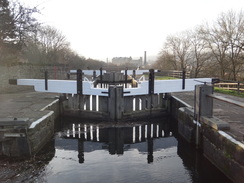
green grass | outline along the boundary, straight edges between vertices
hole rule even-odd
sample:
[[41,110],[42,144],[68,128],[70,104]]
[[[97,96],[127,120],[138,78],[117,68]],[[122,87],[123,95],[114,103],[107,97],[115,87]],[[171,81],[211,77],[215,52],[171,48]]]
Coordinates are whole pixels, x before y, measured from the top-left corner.
[[155,80],[168,80],[177,79],[177,78],[166,76],[155,76]]
[[217,87],[214,87],[214,91],[220,93],[231,95],[235,96],[242,97],[244,98],[244,93],[242,92],[241,91],[238,95],[238,92],[233,90],[222,89]]

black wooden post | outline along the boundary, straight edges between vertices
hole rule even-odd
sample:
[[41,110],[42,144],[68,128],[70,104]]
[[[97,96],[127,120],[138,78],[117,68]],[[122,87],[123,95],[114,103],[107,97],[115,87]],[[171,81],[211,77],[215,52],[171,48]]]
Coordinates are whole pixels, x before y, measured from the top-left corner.
[[152,115],[153,101],[154,87],[154,80],[155,76],[154,73],[154,69],[150,69],[149,72],[149,82],[148,82],[149,84],[148,89],[148,93],[150,96],[150,104],[149,102],[150,108],[150,115]]
[[133,77],[135,80],[136,76],[136,72],[137,71],[133,70]]
[[82,139],[78,139],[78,154],[79,162],[80,164],[84,163],[84,159],[85,161],[84,156],[84,139],[83,141],[84,137],[80,138]]
[[70,73],[67,73],[67,78],[69,81],[70,77]]
[[185,83],[186,73],[185,69],[183,69],[182,74],[182,88],[184,91],[185,87]]
[[45,90],[48,90],[48,71],[45,71]]
[[78,95],[82,95],[82,70],[78,69],[77,72],[77,93]]
[[96,71],[94,69],[93,74],[93,82],[96,78]]
[[148,90],[149,88],[148,93],[149,94],[154,94],[154,77],[155,79],[154,73],[154,69],[150,69],[149,72],[149,83],[148,81],[149,85]]
[[237,84],[237,91],[239,95],[240,92],[240,81],[238,81]]
[[125,72],[125,88],[127,88],[127,71],[128,69],[126,67]]
[[100,69],[100,86],[102,89],[102,66]]

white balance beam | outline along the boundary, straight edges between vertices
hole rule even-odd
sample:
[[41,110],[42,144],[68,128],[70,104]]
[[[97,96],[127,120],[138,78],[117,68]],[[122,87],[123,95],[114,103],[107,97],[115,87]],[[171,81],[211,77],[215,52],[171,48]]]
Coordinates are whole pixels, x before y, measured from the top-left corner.
[[[77,94],[77,81],[75,80],[48,80],[47,83],[47,91],[45,88],[45,80],[43,79],[17,79],[17,85],[35,86],[34,87],[35,91],[42,92],[62,93],[73,94],[71,95]],[[185,89],[182,89],[182,79],[168,80],[155,80],[154,87],[154,92],[155,94],[164,93],[181,92],[186,91],[194,91],[195,87],[195,85],[200,84],[205,82],[209,83],[213,82],[211,78],[199,78],[195,79],[186,79],[185,82]],[[108,88],[94,88],[93,86],[93,82],[91,81],[83,81],[83,91],[82,91],[84,95],[89,95],[108,96]],[[124,96],[144,95],[148,94],[148,81],[142,81],[138,84],[138,88],[124,88]]]

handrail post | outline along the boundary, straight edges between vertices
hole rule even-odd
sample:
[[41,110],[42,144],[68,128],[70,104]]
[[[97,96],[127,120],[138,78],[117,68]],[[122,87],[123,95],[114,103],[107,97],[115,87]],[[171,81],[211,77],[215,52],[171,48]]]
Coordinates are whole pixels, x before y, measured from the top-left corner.
[[96,71],[94,69],[93,73],[93,77],[92,80],[95,81],[96,79]]
[[125,72],[125,88],[127,88],[127,71],[128,69],[126,67]]
[[149,83],[148,90],[148,94],[154,94],[154,81],[155,77],[154,73],[154,69],[150,69],[149,72],[149,80],[148,85]]
[[45,74],[45,90],[48,90],[48,71],[46,69]]
[[182,89],[184,90],[185,89],[185,85],[186,73],[185,69],[183,69],[182,74]]
[[137,71],[133,70],[133,78],[136,79],[136,72]]
[[82,70],[78,69],[77,72],[77,93],[78,95],[82,95],[83,91],[82,93]]
[[100,69],[100,86],[102,89],[102,66]]

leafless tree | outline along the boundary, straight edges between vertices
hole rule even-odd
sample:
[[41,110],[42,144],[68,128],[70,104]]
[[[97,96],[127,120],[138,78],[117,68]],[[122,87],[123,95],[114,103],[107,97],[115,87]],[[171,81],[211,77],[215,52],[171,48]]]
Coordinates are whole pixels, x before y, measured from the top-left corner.
[[222,41],[224,40],[220,34],[221,32],[214,26],[215,27],[211,27],[207,24],[201,27],[200,32],[202,36],[203,39],[208,43],[208,47],[209,49],[212,53],[213,59],[212,57],[212,62],[215,61],[219,66],[220,77],[223,79],[225,78],[225,74],[228,68],[228,63],[226,59],[226,56],[228,45]]
[[210,55],[207,49],[207,44],[198,32],[198,29],[197,29],[194,31],[189,32],[190,36],[191,45],[191,49],[192,57],[191,64],[193,72],[193,74],[195,78],[199,76],[200,73],[204,68],[207,62],[208,60],[209,62]]
[[190,51],[191,47],[190,36],[188,32],[183,32],[173,36],[169,36],[167,37],[164,49],[168,51],[167,52],[172,54],[174,55],[176,64],[180,66],[178,67],[182,70],[187,70],[185,69],[189,68],[190,62],[192,58],[192,55]]
[[175,60],[175,56],[174,55],[167,52],[167,50],[162,50],[159,55],[159,56],[153,66],[153,67],[158,69],[161,70],[176,70],[178,69],[177,64]]
[[22,47],[25,43],[25,39],[31,34],[36,31],[37,26],[40,24],[37,20],[33,15],[37,13],[40,13],[37,7],[26,7],[20,3],[16,0],[11,0],[10,6],[11,12],[13,18],[13,22],[15,26],[15,31],[14,29],[15,35],[15,42],[18,43],[19,47],[22,48]]
[[244,15],[242,11],[238,14],[232,11],[227,12],[229,13],[222,13],[214,24],[211,26],[207,24],[203,25],[198,33],[201,33],[203,39],[208,43],[208,47],[211,51],[215,59],[219,66],[220,70],[220,77],[223,79],[231,79],[236,80],[237,76],[240,71],[243,64],[243,52],[244,44],[243,46],[244,34]]
[[34,51],[40,55],[41,55],[41,57],[39,61],[46,63],[64,63],[66,62],[65,57],[70,50],[69,48],[69,44],[67,41],[65,36],[59,31],[55,28],[48,26],[40,26],[37,31],[36,34],[31,37],[28,49]]
[[223,36],[228,45],[227,54],[228,60],[230,64],[230,69],[229,78],[235,80],[237,79],[237,76],[240,71],[242,65],[244,64],[242,56],[243,51],[244,47],[243,42],[244,44],[244,14],[242,11],[238,14],[232,11],[229,11],[229,12],[225,14],[223,12],[220,16],[217,21],[217,26],[218,24],[223,33]]
[[25,45],[26,38],[34,31],[35,31],[36,27],[38,24],[37,20],[33,17],[34,14],[39,12],[37,8],[36,7],[32,8],[28,8],[24,6],[17,1],[11,0],[0,0],[0,63],[3,62],[9,63],[18,60],[18,56],[21,50]]

